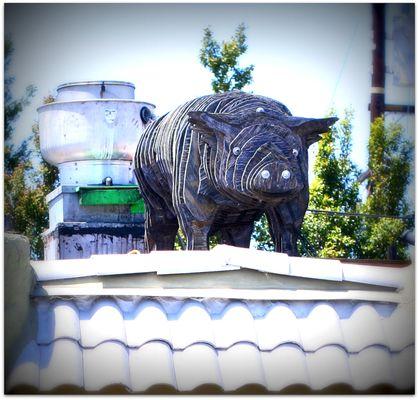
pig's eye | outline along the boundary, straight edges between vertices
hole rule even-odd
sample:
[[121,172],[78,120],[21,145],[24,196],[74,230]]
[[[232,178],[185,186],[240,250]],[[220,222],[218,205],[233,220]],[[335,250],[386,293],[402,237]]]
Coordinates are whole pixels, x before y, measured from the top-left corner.
[[291,174],[289,170],[284,170],[281,175],[283,179],[288,180],[291,176]]
[[241,151],[240,147],[234,147],[232,151],[235,156],[238,156],[239,155]]
[[292,152],[295,158],[296,157],[297,157],[299,153],[297,149],[293,149]]
[[267,170],[263,170],[261,173],[261,177],[264,179],[269,179],[270,175],[270,172]]

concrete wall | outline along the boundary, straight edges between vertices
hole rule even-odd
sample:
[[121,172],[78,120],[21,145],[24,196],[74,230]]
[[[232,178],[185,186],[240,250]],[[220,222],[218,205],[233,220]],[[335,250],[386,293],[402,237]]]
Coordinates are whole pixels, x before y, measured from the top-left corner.
[[30,303],[30,293],[35,283],[34,274],[30,264],[30,248],[29,241],[26,237],[19,235],[6,233],[4,239],[4,318],[5,340],[4,344],[5,356],[5,374],[7,376],[23,347],[36,333],[36,327],[35,314]]

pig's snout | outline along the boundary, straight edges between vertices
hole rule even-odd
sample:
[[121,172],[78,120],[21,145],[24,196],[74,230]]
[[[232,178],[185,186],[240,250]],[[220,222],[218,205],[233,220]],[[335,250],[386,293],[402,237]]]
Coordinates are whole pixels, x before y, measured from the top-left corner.
[[[285,169],[284,169],[281,174],[281,177],[285,180],[286,180],[290,179],[291,175],[291,173],[289,170]],[[269,179],[271,175],[269,171],[270,170],[265,169],[263,170],[262,170],[260,174],[263,179]]]
[[272,194],[279,194],[302,189],[302,185],[299,181],[297,174],[288,166],[282,163],[271,163],[260,169],[255,175],[252,184],[254,191]]

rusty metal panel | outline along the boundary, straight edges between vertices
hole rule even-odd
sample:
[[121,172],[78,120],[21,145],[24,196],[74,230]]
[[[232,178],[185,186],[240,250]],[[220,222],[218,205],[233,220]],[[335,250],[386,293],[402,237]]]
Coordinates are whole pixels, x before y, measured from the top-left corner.
[[55,229],[46,233],[43,237],[45,244],[45,260],[62,259],[83,259],[95,254],[125,254],[132,250],[144,251],[144,229],[142,224],[119,224],[91,223],[67,224],[63,223],[58,225]]
[[[49,225],[50,229],[55,229],[58,223],[70,223],[79,222],[96,223],[100,222],[102,223],[132,224],[136,223],[142,226],[144,221],[144,217],[142,213],[131,213],[131,204],[108,204],[93,206],[84,206],[80,204],[79,194],[77,192],[79,186],[60,186],[47,196],[47,200],[49,209]],[[112,188],[118,188],[116,185]]]

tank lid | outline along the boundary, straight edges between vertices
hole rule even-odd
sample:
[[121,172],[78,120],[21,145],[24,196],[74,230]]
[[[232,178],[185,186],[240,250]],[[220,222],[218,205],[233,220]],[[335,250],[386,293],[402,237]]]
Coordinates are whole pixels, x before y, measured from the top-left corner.
[[135,85],[134,84],[130,82],[120,81],[112,81],[107,80],[103,81],[87,81],[73,82],[62,84],[57,87],[57,91],[63,88],[74,86],[80,86],[99,85],[103,85],[101,84],[110,85],[116,85],[127,86],[131,87],[135,89]]

